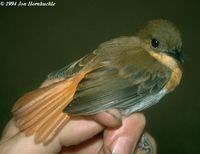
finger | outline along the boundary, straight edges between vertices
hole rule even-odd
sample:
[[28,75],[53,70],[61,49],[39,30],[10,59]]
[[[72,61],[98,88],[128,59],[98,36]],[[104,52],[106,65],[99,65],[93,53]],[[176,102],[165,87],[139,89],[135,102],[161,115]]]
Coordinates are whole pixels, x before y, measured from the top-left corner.
[[120,110],[114,109],[110,109],[104,112],[99,113],[91,117],[95,120],[101,124],[106,127],[119,127],[122,123],[122,116],[120,112],[118,111]]
[[120,112],[116,109],[110,109],[110,110],[100,113],[97,114],[93,116],[77,117],[71,119],[63,129],[60,134],[60,138],[62,145],[69,146],[78,144],[84,141],[89,139],[94,136],[100,132],[105,128],[103,127],[116,127],[121,125],[122,123],[121,117],[122,119],[122,117]]
[[19,131],[20,130],[16,127],[15,122],[15,120],[13,119],[11,119],[6,126],[2,134],[2,136],[1,140],[6,140],[16,135]]
[[91,138],[103,130],[104,128],[103,126],[89,117],[74,117],[76,118],[72,118],[62,130],[59,134],[59,141],[61,145],[61,146],[65,146],[76,145],[82,143],[82,142]]
[[[90,117],[80,117],[72,118],[58,135],[52,142],[50,145],[46,146],[47,151],[51,151],[51,149],[59,149],[62,145],[66,146],[75,145],[80,143],[91,138],[100,132],[105,128],[101,125],[104,124],[108,126],[115,126],[120,124],[119,120],[115,118],[112,118],[118,116],[119,112],[114,110],[115,111],[110,110],[112,111],[105,112],[105,114],[101,113],[103,114],[96,115],[96,120],[101,122],[96,122],[95,120]],[[4,138],[7,138],[12,136],[19,132],[18,128],[15,125],[15,121],[12,119],[8,124],[4,132]],[[22,133],[20,133],[15,139],[19,140],[23,142],[28,142],[27,140],[34,144],[33,137],[34,136],[27,137]],[[39,149],[43,149],[44,148],[42,145],[40,146],[35,145],[35,147],[39,147]],[[105,121],[108,119],[110,121]]]
[[62,151],[58,154],[97,154],[101,148],[103,144],[102,135],[102,133],[99,134],[88,140],[78,145],[67,147],[62,148]]
[[[91,138],[103,130],[103,126],[89,117],[77,117],[72,119],[68,122],[68,123],[63,129],[48,145],[40,144],[35,144],[34,141],[34,136],[30,136],[28,137],[23,133],[17,133],[17,135],[0,145],[0,153],[10,152],[11,153],[15,151],[16,154],[19,153],[36,153],[49,154],[58,153],[61,149],[62,146],[66,146],[75,145],[80,143]],[[26,145],[26,147],[20,146],[22,145]],[[11,131],[6,131],[9,132]],[[11,147],[13,148],[8,148]]]
[[139,113],[136,113],[132,115],[123,119],[122,126],[118,128],[107,128],[104,133],[104,145],[103,150],[106,154],[108,153],[125,154],[129,154],[134,151],[134,150],[136,146],[145,126],[145,119],[144,115]]

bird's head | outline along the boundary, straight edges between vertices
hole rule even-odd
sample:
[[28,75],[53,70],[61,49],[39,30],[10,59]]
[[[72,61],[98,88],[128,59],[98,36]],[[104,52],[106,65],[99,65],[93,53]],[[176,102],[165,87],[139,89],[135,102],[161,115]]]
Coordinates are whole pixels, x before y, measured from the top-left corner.
[[138,32],[137,36],[141,39],[146,50],[161,54],[167,55],[173,58],[182,63],[184,61],[182,53],[182,43],[181,36],[179,31],[175,26],[174,24],[169,21],[161,19],[157,20],[153,20],[148,23],[146,27]]

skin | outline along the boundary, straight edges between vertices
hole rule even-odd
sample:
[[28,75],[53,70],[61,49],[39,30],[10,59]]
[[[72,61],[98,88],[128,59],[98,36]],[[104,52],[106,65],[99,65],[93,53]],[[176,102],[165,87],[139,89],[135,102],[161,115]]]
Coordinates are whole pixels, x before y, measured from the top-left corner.
[[[129,154],[133,151],[138,154],[142,154],[140,149],[135,148],[143,132],[146,123],[144,115],[140,113],[136,113],[128,117],[121,117],[120,113],[114,109],[107,112],[101,113],[92,117],[77,117],[72,119],[62,130],[54,139],[51,143],[47,145],[39,144],[34,144],[33,136],[27,137],[22,133],[18,129],[15,125],[15,120],[11,119],[5,128],[2,137],[0,144],[0,153],[9,154],[15,153],[16,154],[28,153],[31,154],[86,154],[91,153],[98,154],[108,154],[112,152],[119,154]],[[152,137],[151,142],[155,149],[155,143]]]

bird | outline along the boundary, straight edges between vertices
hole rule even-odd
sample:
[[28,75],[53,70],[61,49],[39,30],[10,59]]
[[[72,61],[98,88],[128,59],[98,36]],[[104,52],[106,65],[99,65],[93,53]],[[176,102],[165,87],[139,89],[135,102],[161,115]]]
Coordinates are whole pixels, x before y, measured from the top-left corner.
[[34,135],[34,142],[37,144],[41,143],[48,144],[62,129],[67,124],[71,117],[93,115],[113,108],[119,110],[123,116],[128,116],[133,113],[142,111],[159,102],[162,97],[171,92],[178,86],[181,80],[183,71],[182,64],[184,62],[182,50],[182,39],[178,28],[171,21],[164,19],[155,19],[149,21],[144,27],[137,32],[135,36],[123,36],[115,38],[100,44],[96,49],[78,60],[60,69],[49,74],[41,86],[36,89],[25,94],[17,100],[12,109],[13,116],[20,131],[25,133],[26,136]]

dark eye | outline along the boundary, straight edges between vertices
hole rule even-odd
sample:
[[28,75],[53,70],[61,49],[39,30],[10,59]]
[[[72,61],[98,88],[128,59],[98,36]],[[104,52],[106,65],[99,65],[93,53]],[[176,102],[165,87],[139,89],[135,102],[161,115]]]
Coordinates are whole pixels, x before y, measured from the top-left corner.
[[151,44],[153,48],[157,48],[159,44],[159,41],[156,39],[154,37],[151,41]]

